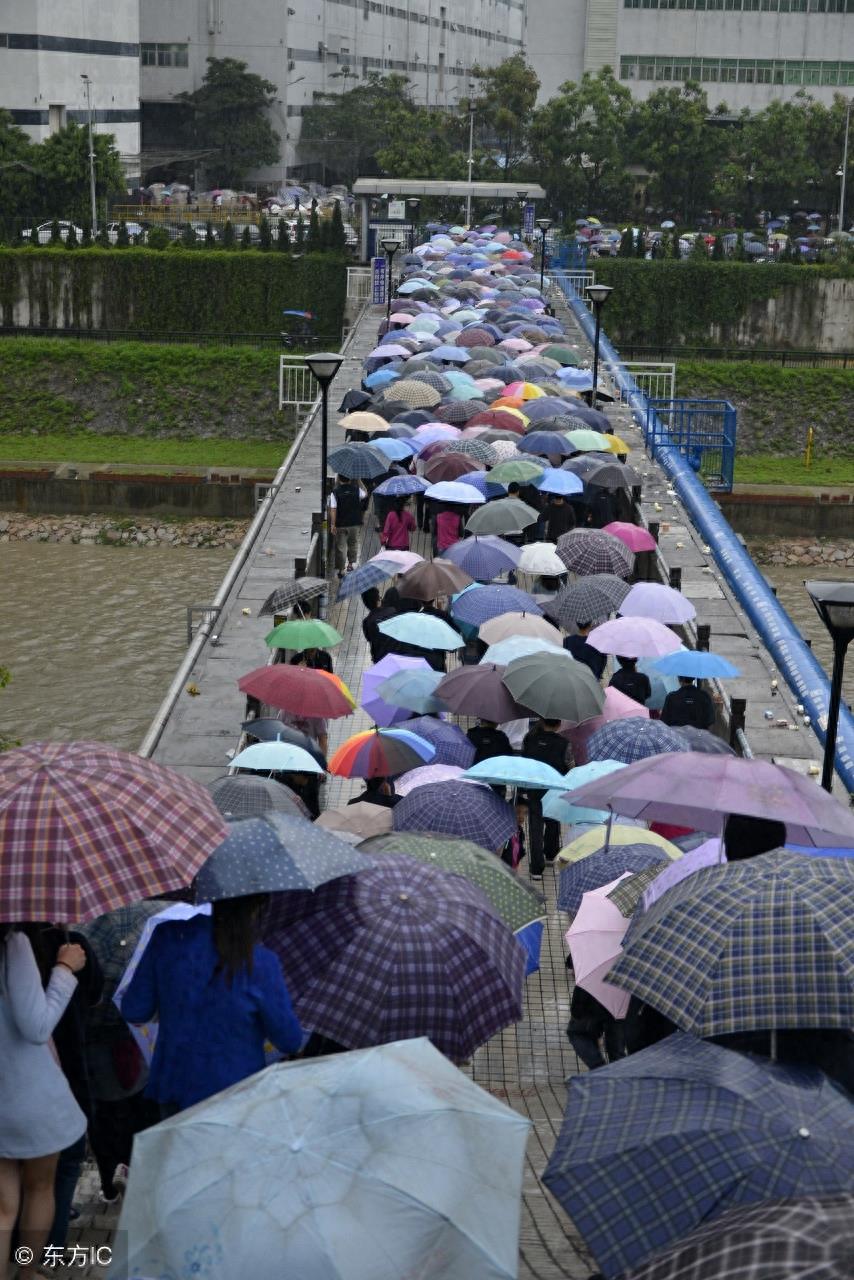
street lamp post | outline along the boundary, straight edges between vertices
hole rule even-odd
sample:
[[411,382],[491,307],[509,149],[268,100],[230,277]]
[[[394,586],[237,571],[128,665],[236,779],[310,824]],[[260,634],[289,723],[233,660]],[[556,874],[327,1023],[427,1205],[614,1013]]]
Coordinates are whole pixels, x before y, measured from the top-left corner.
[[93,136],[93,123],[91,99],[91,81],[87,73],[82,73],[80,78],[84,81],[86,95],[88,124],[90,199],[91,232],[93,239],[98,234],[97,221],[97,214],[95,168],[95,156]]
[[343,362],[343,357],[338,353],[320,352],[306,357],[306,364],[320,387],[321,395],[321,464],[320,468],[321,522],[321,532],[319,556],[319,576],[326,578],[326,565],[328,530],[327,469],[328,435],[328,394],[330,385]]
[[846,181],[848,158],[849,134],[851,113],[854,106],[854,99],[849,99],[846,108],[843,154],[842,162],[838,174],[840,178],[840,197],[838,231],[844,231],[844,216],[846,193]]
[[467,174],[469,188],[466,199],[466,227],[471,228],[471,214],[472,204],[471,187],[473,172],[473,136],[475,113],[473,95],[476,86],[474,82],[470,81],[468,87],[469,93],[468,102],[469,124],[469,141],[467,165]]
[[552,224],[552,219],[544,217],[537,219],[536,224],[540,230],[542,239],[541,244],[540,292],[542,296],[544,285],[544,278],[546,247],[546,235]]
[[520,212],[520,230],[519,232],[520,240],[524,240],[524,210],[527,200],[527,190],[517,190],[517,197],[519,202]]
[[410,219],[409,248],[410,254],[414,250],[415,233],[416,227],[415,225],[420,205],[420,199],[416,198],[410,198],[407,203],[409,204],[411,212]]
[[854,636],[854,582],[811,580],[803,583],[833,642],[834,655],[821,784],[825,790],[831,791],[835,764],[837,730],[841,703],[843,672],[847,648]]
[[594,306],[595,318],[595,328],[593,374],[593,383],[591,393],[591,407],[595,407],[596,393],[598,382],[599,347],[601,331],[601,312],[613,289],[609,286],[602,284],[595,284],[588,286],[587,292]]
[[386,295],[386,317],[387,325],[390,320],[392,271],[392,261],[400,245],[399,241],[395,237],[387,236],[380,241],[381,246],[385,253],[387,262]]

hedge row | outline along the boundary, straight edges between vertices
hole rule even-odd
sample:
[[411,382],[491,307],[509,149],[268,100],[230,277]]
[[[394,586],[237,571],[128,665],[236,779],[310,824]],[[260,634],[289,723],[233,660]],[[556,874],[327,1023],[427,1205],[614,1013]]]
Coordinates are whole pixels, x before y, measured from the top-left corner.
[[[798,287],[805,299],[821,278],[854,278],[854,266],[812,266],[776,263],[771,265],[731,262],[671,261],[646,261],[614,258],[597,260],[594,265],[597,280],[615,287],[603,317],[604,328],[615,344],[722,346],[735,345],[735,330],[741,317],[753,303],[766,301],[788,287]],[[709,337],[714,326],[721,326],[714,344]]]
[[0,320],[4,326],[31,325],[41,328],[113,329],[155,334],[168,332],[269,333],[281,329],[283,309],[309,310],[314,314],[314,332],[329,337],[341,332],[346,294],[346,260],[335,252],[301,256],[221,251],[209,254],[177,250],[165,254],[144,248],[93,249],[78,253],[46,248],[0,249]]

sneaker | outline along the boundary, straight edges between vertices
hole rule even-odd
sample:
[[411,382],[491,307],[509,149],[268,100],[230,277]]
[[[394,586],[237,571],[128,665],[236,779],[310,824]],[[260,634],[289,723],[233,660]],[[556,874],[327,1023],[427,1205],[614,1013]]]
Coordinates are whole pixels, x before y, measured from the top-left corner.
[[543,881],[543,873],[530,873],[530,879],[534,880]]
[[126,1190],[129,1176],[129,1169],[126,1163],[119,1163],[116,1167],[112,1177],[113,1184],[119,1194],[123,1194]]
[[120,1202],[122,1197],[119,1191],[111,1198],[104,1195],[103,1190],[98,1197],[99,1208],[102,1210],[116,1207]]

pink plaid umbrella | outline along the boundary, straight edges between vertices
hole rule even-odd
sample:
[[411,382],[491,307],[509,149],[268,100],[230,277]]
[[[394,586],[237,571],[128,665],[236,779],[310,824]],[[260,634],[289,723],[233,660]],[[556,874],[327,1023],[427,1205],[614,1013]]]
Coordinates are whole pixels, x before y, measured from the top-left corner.
[[35,742],[0,756],[0,921],[49,920],[83,922],[132,902],[184,887],[227,834],[229,828],[204,787],[173,770],[98,742]]
[[423,557],[411,551],[397,550],[383,550],[370,558],[367,563],[385,563],[397,566],[398,573],[404,573],[422,561]]
[[403,796],[420,786],[446,781],[454,781],[460,779],[465,770],[457,766],[442,764],[433,764],[413,769],[395,780],[394,789],[396,794]]
[[615,959],[622,953],[622,941],[630,922],[607,896],[621,881],[632,873],[626,872],[610,883],[583,894],[581,905],[564,937],[571,952],[576,983],[594,997],[617,1018],[625,1018],[630,998],[629,993],[604,980]]

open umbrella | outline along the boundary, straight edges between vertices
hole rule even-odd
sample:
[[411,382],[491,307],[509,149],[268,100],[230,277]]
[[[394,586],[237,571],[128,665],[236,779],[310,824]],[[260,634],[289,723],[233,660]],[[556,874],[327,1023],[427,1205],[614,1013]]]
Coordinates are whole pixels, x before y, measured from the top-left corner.
[[542,474],[531,481],[532,485],[542,492],[564,496],[583,493],[583,481],[573,473],[553,468],[547,468]]
[[567,652],[560,643],[556,644],[538,637],[523,635],[511,635],[489,645],[479,665],[490,665],[504,667],[516,658],[538,652],[552,652],[559,656]]
[[[665,753],[687,752],[689,748],[687,741],[678,730],[639,714],[635,716],[616,720],[605,724],[591,735],[586,745],[587,761],[614,760],[629,764]],[[586,804],[593,803],[586,798],[577,802]],[[595,807],[603,807],[596,802]]]
[[450,838],[441,835],[406,832],[377,837],[364,844],[362,851],[375,858],[379,855],[395,855],[414,858],[419,861],[462,876],[484,892],[507,927],[516,932],[544,915],[543,898],[525,882],[516,877],[510,868],[481,846],[470,841]]
[[379,414],[373,412],[357,411],[347,414],[338,420],[338,427],[345,431],[356,431],[366,434],[373,434],[379,432],[385,433],[388,428],[388,422]]
[[426,715],[441,712],[447,709],[445,704],[436,694],[437,685],[443,680],[443,673],[431,670],[413,669],[398,672],[382,682],[378,688],[379,696],[387,703]]
[[513,637],[536,637],[560,648],[563,637],[559,631],[542,617],[532,613],[507,612],[487,621],[479,630],[479,638],[488,645],[493,645],[503,640]]
[[582,859],[568,864],[560,873],[558,908],[571,914],[578,911],[584,893],[610,883],[625,873],[641,871],[654,864],[664,864],[668,862],[667,854],[656,845],[643,843],[643,831],[637,831],[637,843],[617,845],[593,853]]
[[402,799],[391,812],[395,831],[431,832],[473,841],[494,853],[503,847],[517,829],[516,816],[513,808],[488,787],[473,786],[469,783],[448,781],[416,788]]
[[423,493],[429,486],[428,482],[419,476],[407,475],[397,475],[389,478],[376,487],[373,493],[391,497],[406,496],[418,493]]
[[229,1258],[240,1258],[240,1271],[254,1280],[269,1280],[273,1275],[312,1280],[335,1276],[337,1280],[468,1280],[478,1274],[508,1280],[517,1270],[522,1173],[529,1122],[482,1090],[448,1062],[426,1039],[418,1039],[269,1069],[139,1135],[114,1254],[115,1274],[142,1276],[223,1275]]
[[395,574],[404,573],[423,561],[423,557],[412,551],[406,550],[399,550],[383,548],[366,563],[376,563],[384,567],[393,567]]
[[[650,718],[648,709],[613,686],[609,686],[604,692],[604,704],[599,714],[581,723],[562,725],[561,732],[572,745],[573,756],[578,764],[586,764],[588,760],[588,743],[600,728],[613,721],[628,719],[633,721]],[[680,728],[678,735],[680,739],[685,739]],[[688,749],[687,742],[683,742],[682,749]]]
[[328,585],[325,579],[306,576],[287,581],[273,591],[264,602],[259,610],[259,616],[263,616],[286,612],[299,601],[317,597],[327,591]]
[[464,641],[460,634],[444,620],[431,614],[406,612],[382,621],[378,625],[378,631],[400,642],[426,650],[440,650],[449,651],[464,647]]
[[539,513],[527,504],[514,497],[493,500],[480,507],[467,520],[466,531],[471,534],[489,534],[506,535],[519,533],[539,519]]
[[550,611],[561,624],[568,629],[580,622],[590,622],[606,618],[618,609],[629,590],[628,584],[613,574],[593,574],[582,578],[571,585],[562,588],[551,603]]
[[355,568],[352,572],[348,573],[339,584],[336,600],[340,601],[363,592],[386,581],[400,571],[395,566],[388,562],[377,560],[373,560]]
[[567,792],[625,767],[620,761],[597,761],[590,763],[576,766],[565,775],[561,789],[550,791],[543,799],[542,805],[544,816],[565,824],[574,825],[602,823],[606,822],[609,816],[607,810],[572,805],[565,797]]
[[663,850],[669,859],[675,861],[682,858],[683,850],[664,837],[636,823],[632,824],[616,823],[609,828],[606,824],[590,828],[575,838],[559,852],[558,857],[562,862],[577,862],[610,846],[635,844],[639,841],[655,845]]
[[543,464],[532,460],[510,460],[501,463],[491,469],[490,476],[491,481],[505,486],[515,482],[521,485],[527,484],[542,474],[545,468]]
[[533,575],[560,577],[566,572],[565,567],[557,555],[553,544],[546,542],[534,542],[526,545],[522,548],[518,563],[518,567],[521,572]]
[[[854,1026],[854,943],[851,938],[849,905],[854,884],[854,859],[821,859],[778,850],[753,859],[707,867],[672,886],[634,924],[623,956],[612,971],[612,980],[660,1011],[685,1030],[701,1036],[786,1028]],[[682,941],[665,967],[660,959],[678,933]]]
[[233,767],[264,772],[295,772],[313,774],[322,774],[326,771],[318,762],[314,755],[294,744],[282,741],[268,741],[250,745],[234,757],[231,762]]
[[681,641],[675,633],[663,624],[646,617],[637,616],[629,617],[621,616],[598,625],[587,636],[588,643],[600,652],[628,657],[661,657],[672,653],[681,648]]
[[[640,760],[604,785],[592,782],[573,795],[575,801],[599,806],[603,801],[617,813],[643,820],[669,822],[711,832],[722,831],[729,814],[737,813],[785,823],[788,839],[800,844],[831,847],[854,846],[854,818],[849,809],[807,777],[783,766],[762,760],[691,752],[682,758]],[[634,723],[625,719],[598,730],[596,738]],[[658,722],[644,721],[650,729]]]
[[729,1211],[683,1237],[639,1268],[631,1270],[625,1280],[805,1280],[808,1276],[826,1280],[848,1280],[851,1270],[852,1248],[851,1224],[854,1219],[854,1193],[774,1200]]
[[679,734],[686,739],[691,751],[707,754],[736,755],[735,749],[726,741],[711,731],[692,726],[679,726]]
[[376,725],[388,727],[409,719],[409,711],[401,706],[387,702],[380,693],[381,686],[392,676],[403,671],[430,671],[429,665],[424,658],[390,654],[363,672],[361,691],[361,705]]
[[488,582],[501,573],[514,568],[519,558],[519,549],[502,538],[491,535],[469,537],[461,540],[444,550],[441,558],[450,560],[473,578],[480,581]]
[[476,666],[460,666],[443,677],[436,693],[449,709],[460,715],[476,717],[499,723],[522,717],[525,713],[512,697],[503,682],[504,667],[488,663],[484,660]]
[[469,482],[470,478],[483,473],[470,473],[459,481],[442,481],[430,485],[425,492],[425,497],[432,501],[468,506],[476,506],[486,501],[485,496]]
[[214,848],[229,831],[210,794],[199,784],[176,771],[97,742],[73,742],[37,742],[0,754],[0,921],[43,920],[82,922],[129,903],[184,887]]
[[412,718],[407,724],[407,729],[423,738],[436,748],[435,762],[456,765],[466,769],[474,762],[475,748],[459,726],[448,721],[430,716]]
[[310,817],[309,810],[300,797],[287,786],[273,779],[242,774],[221,776],[207,784],[217,808],[224,817],[231,818],[262,817],[269,813],[278,812],[306,818]]
[[[279,955],[297,1012],[303,1024],[349,1048],[426,1035],[453,1060],[463,1060],[495,1033],[521,1016],[524,954],[484,893],[461,877],[408,860],[382,859],[376,866],[320,887],[315,893],[278,895],[267,920],[265,942]],[[394,815],[427,788],[420,788],[395,806]],[[481,789],[465,787],[469,797]]]
[[829,1193],[850,1188],[854,1177],[854,1117],[845,1095],[817,1070],[764,1062],[679,1033],[635,1055],[570,1080],[565,1121],[543,1179],[574,1221],[608,1280],[641,1263],[700,1224],[736,1207],[781,1197]]
[[647,529],[635,524],[619,521],[614,521],[603,526],[603,531],[617,537],[634,553],[655,550],[657,543]]
[[703,679],[717,679],[737,677],[741,674],[738,668],[721,656],[708,651],[681,649],[655,661],[655,667],[662,675],[681,676]]
[[562,776],[549,765],[535,759],[514,755],[502,755],[488,758],[469,768],[464,776],[472,782],[526,789],[546,790],[562,784]]
[[557,544],[557,553],[566,568],[580,576],[599,574],[614,575],[624,579],[629,577],[634,566],[634,554],[617,538],[600,530],[576,529],[559,537]]
[[351,714],[355,707],[355,702],[346,687],[340,679],[325,672],[287,664],[274,664],[259,668],[242,677],[237,683],[241,691],[258,699],[261,703],[276,707],[297,717],[334,719]]
[[[259,717],[244,721],[241,725],[242,731],[249,737],[261,742],[271,742],[280,741],[299,746],[308,751],[325,768],[326,760],[316,743],[310,736],[276,718],[266,717]],[[246,816],[262,816],[254,813]]]
[[314,823],[322,829],[338,832],[342,839],[354,839],[361,840],[390,831],[392,826],[392,809],[363,801],[337,808],[325,809]]
[[457,781],[465,771],[459,767],[445,764],[428,764],[411,770],[394,780],[394,790],[396,795],[403,796],[418,787],[444,781]]
[[542,610],[531,595],[513,586],[500,584],[482,586],[475,590],[466,591],[457,596],[451,606],[451,613],[456,621],[478,628],[491,619],[510,613],[522,613],[535,616],[542,616]]
[[444,559],[431,560],[415,566],[401,577],[399,584],[400,595],[425,601],[431,601],[440,596],[449,596],[469,585],[472,580],[469,574],[454,564]]
[[373,479],[389,471],[389,459],[380,451],[366,444],[353,443],[340,446],[329,452],[328,464],[335,473],[350,479]]
[[196,875],[194,883],[194,901],[199,903],[258,894],[313,889],[339,876],[350,875],[374,865],[375,861],[307,820],[278,814],[265,819],[251,818],[232,823],[227,837],[208,858]]
[[576,984],[595,998],[616,1018],[625,1018],[630,999],[627,994],[605,980],[613,961],[620,955],[628,922],[608,896],[625,878],[626,872],[613,881],[584,892],[572,923],[564,938],[570,951]]
[[599,714],[604,704],[604,693],[601,686],[587,666],[574,660],[568,653],[562,656],[545,652],[516,659],[508,665],[502,679],[515,701],[541,717],[564,720],[577,723]]
[[696,616],[696,610],[692,603],[678,590],[663,584],[647,582],[635,583],[620,606],[620,611],[623,616],[628,616],[649,618],[664,624],[683,624]]
[[483,464],[475,459],[463,454],[447,454],[443,452],[435,456],[425,463],[423,469],[424,478],[432,485],[445,481],[452,481],[459,480],[468,473],[485,470]]
[[265,643],[270,647],[299,651],[315,648],[331,648],[340,644],[343,638],[335,628],[320,619],[291,619],[274,628],[265,638]]
[[351,778],[390,777],[407,771],[433,759],[436,753],[433,745],[404,729],[385,729],[375,728],[353,735],[339,747],[330,759],[329,768],[330,772],[339,776]]

